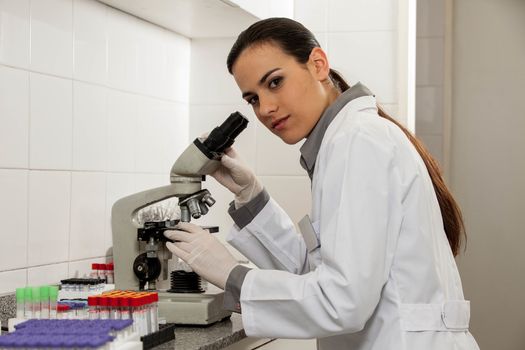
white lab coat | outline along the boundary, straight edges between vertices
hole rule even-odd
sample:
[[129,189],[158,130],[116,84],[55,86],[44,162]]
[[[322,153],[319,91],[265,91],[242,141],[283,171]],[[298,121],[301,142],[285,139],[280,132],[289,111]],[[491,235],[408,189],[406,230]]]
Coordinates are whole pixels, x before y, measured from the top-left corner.
[[468,329],[470,313],[469,302],[464,300],[459,274],[443,228],[439,205],[424,163],[411,143],[398,127],[377,115],[376,100],[371,95],[351,100],[336,116],[325,133],[317,158],[312,181],[312,211],[310,216],[319,244],[308,252],[302,236],[297,233],[291,220],[272,198],[250,223],[242,229],[234,226],[226,240],[261,268],[249,271],[242,286],[241,303],[243,325],[248,336],[286,338],[318,338],[318,349],[422,350],[479,349]]

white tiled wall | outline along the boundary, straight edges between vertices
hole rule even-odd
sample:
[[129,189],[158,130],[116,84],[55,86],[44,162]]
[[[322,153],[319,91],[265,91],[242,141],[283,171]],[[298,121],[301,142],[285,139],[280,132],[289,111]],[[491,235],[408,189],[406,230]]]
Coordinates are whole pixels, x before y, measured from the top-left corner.
[[123,196],[148,188],[167,184],[172,162],[188,143],[190,40],[92,0],[0,0],[0,166],[0,294],[26,284],[54,283],[67,276],[80,276],[89,270],[91,262],[101,262],[111,255],[110,211],[114,202]]
[[30,170],[29,174],[28,191],[29,195],[28,208],[28,244],[27,248],[28,254],[27,265],[31,266],[68,261],[69,252],[68,249],[70,222],[71,184],[71,172],[67,171],[42,171]]
[[[250,107],[242,100],[240,92],[226,68],[226,57],[236,38],[192,40],[192,65],[190,107],[190,138],[210,130],[224,120],[231,112],[238,110],[250,118],[249,125],[236,142],[235,147],[254,170],[270,193],[288,213],[295,223],[311,210],[310,180],[299,164],[301,143],[293,146],[286,145],[257,121]],[[294,2],[294,17],[315,33],[322,46],[326,48],[333,67],[345,75],[351,84],[361,81],[371,88],[390,111],[397,111],[396,77],[396,31],[397,7],[396,2],[373,1],[317,0],[302,0]],[[217,204],[203,220],[206,224],[219,225],[224,236],[233,222],[225,212],[233,196],[210,178],[207,186],[217,200]],[[209,60],[209,56],[221,58]]]
[[[0,65],[0,120],[2,127],[0,127],[0,162],[4,167],[21,168],[27,168],[28,164],[29,110],[29,73],[26,71],[12,68]],[[16,118],[10,117],[15,114]]]
[[[339,71],[347,80],[352,85],[359,81],[371,89],[380,103],[385,105],[389,111],[397,111],[398,100],[397,91],[397,1],[367,0],[303,0],[295,2],[295,19],[302,23],[313,32],[323,48],[328,52],[331,67]],[[392,115],[404,123],[404,116],[398,116]]]
[[[234,38],[190,40],[91,0],[0,0],[0,202],[0,240],[0,294],[26,284],[50,283],[69,276],[80,276],[89,269],[88,262],[101,262],[111,253],[110,212],[113,202],[125,195],[167,183],[171,163],[193,138],[215,127],[233,111],[238,110],[250,118],[250,124],[237,140],[236,147],[270,192],[296,222],[310,210],[310,181],[298,163],[300,144],[292,147],[286,145],[259,124],[250,108],[242,99],[233,79],[227,72],[225,60]],[[395,114],[397,109],[396,80],[396,2],[328,0],[300,0],[294,4],[294,17],[311,29],[328,52],[333,68],[340,70],[352,84],[361,81],[376,93],[379,101]],[[233,223],[225,211],[233,196],[210,178],[206,184],[218,202],[200,223],[220,226],[223,235]]]
[[417,8],[417,31],[416,74],[416,133],[439,163],[443,165],[443,103],[444,52],[445,4],[444,0],[419,0]]

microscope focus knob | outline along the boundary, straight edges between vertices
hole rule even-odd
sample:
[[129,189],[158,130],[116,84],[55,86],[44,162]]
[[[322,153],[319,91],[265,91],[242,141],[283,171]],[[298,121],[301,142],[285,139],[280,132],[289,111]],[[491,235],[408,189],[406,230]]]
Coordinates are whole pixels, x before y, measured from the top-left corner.
[[146,252],[137,256],[133,264],[133,270],[135,275],[139,280],[139,286],[142,291],[147,281],[148,282],[155,282],[160,275],[162,266],[160,260],[157,258],[148,258]]

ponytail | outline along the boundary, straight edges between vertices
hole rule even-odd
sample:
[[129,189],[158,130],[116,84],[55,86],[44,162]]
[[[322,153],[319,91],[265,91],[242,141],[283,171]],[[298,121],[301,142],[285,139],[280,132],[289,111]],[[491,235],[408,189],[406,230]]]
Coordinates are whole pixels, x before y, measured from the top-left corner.
[[436,160],[431,155],[425,147],[422,142],[396,120],[390,116],[378,105],[378,115],[390,121],[399,127],[405,134],[414,146],[424,162],[433,184],[434,188],[440,208],[445,232],[454,256],[458,255],[463,241],[466,237],[465,229],[461,211],[458,205],[446,185],[442,176],[442,173]]
[[341,92],[348,90],[350,87],[349,85],[339,72],[333,69],[329,69],[329,76],[334,86]]
[[[461,211],[457,203],[448,189],[444,181],[441,171],[437,162],[431,155],[420,140],[418,140],[415,136],[396,120],[383,110],[381,106],[377,105],[379,116],[383,117],[396,125],[403,131],[415,148],[424,162],[433,184],[441,212],[445,232],[454,256],[458,255],[462,244],[466,237],[465,229]],[[342,92],[350,88],[348,84],[342,76],[337,71],[330,69],[329,75],[335,87]]]

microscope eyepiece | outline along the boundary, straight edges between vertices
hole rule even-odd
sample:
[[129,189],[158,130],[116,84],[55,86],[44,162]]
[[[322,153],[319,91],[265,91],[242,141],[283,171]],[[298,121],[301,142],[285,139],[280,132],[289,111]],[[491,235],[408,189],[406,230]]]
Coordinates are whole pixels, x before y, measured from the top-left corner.
[[205,155],[210,159],[216,159],[228,148],[233,144],[236,137],[247,127],[248,119],[238,112],[234,112],[219,126],[214,128],[206,139],[201,143],[196,141],[194,142]]
[[226,136],[230,139],[233,140],[246,128],[248,123],[248,119],[239,112],[234,112],[218,127],[213,130],[212,133],[216,130]]

